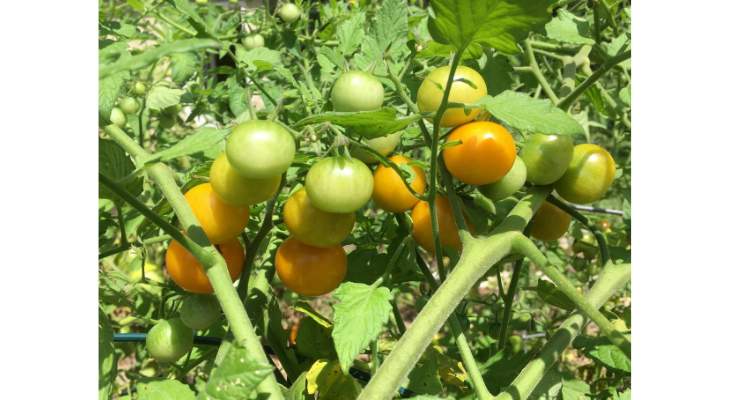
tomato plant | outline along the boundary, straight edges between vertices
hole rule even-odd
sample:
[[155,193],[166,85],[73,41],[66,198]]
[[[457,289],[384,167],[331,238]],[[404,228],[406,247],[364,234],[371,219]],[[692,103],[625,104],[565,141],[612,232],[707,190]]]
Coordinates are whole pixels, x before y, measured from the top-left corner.
[[[465,66],[457,66],[448,100],[449,102],[462,103],[472,103],[487,95],[487,86],[481,75],[473,69]],[[442,66],[429,73],[419,87],[417,94],[418,107],[422,112],[437,111],[444,97],[444,90],[448,81],[450,70],[449,66]],[[467,110],[463,109],[449,108],[444,113],[441,120],[441,126],[446,127],[458,126],[475,119],[482,110],[478,108]]]
[[573,143],[570,137],[566,136],[546,135],[536,133],[529,136],[519,154],[525,163],[527,174],[526,180],[537,185],[544,185],[551,184],[558,180],[566,171],[572,159],[574,150]]
[[217,299],[212,295],[191,295],[184,300],[180,308],[180,317],[182,321],[187,327],[198,330],[206,329],[219,320],[221,311],[220,305]]
[[290,3],[286,3],[281,7],[280,14],[282,20],[288,23],[292,23],[298,20],[300,15],[300,11],[298,7],[294,4]]
[[246,50],[252,50],[256,48],[260,48],[265,46],[265,41],[262,35],[258,34],[254,34],[256,35],[251,35],[247,37],[243,40],[243,45]]
[[237,126],[228,137],[226,144],[226,152],[227,158],[233,168],[245,177],[255,179],[265,179],[280,175],[288,169],[292,163],[295,155],[296,146],[289,132],[279,124],[269,121],[248,121]]
[[573,203],[584,204],[595,202],[604,195],[614,180],[616,172],[616,166],[612,156],[604,149],[599,146],[591,144],[582,144],[575,147],[573,157],[567,170],[554,185],[557,192],[562,198]]
[[258,179],[247,178],[239,173],[232,167],[228,161],[226,153],[223,153],[215,159],[210,169],[210,183],[215,195],[227,204],[238,207],[247,207],[264,201],[270,198],[276,193],[281,181],[281,175],[276,175],[270,178]]
[[540,207],[536,213],[533,222],[531,234],[533,238],[547,242],[556,240],[563,236],[569,229],[571,221],[571,216],[553,204],[545,202]]

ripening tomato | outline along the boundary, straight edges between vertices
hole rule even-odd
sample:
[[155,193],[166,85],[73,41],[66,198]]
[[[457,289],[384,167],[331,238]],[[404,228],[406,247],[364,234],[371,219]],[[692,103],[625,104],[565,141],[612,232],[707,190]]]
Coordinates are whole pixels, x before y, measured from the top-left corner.
[[608,220],[602,220],[599,222],[599,226],[606,232],[611,232],[611,229],[610,229],[612,225]]
[[571,220],[570,215],[551,203],[544,201],[534,216],[531,237],[545,242],[557,240],[565,234],[569,228]]
[[[190,292],[200,294],[209,294],[213,293],[213,288],[199,261],[178,242],[173,239],[168,248],[166,254],[166,265],[169,276],[177,285]],[[221,244],[216,247],[222,255],[225,261],[232,281],[237,280],[242,271],[245,257],[245,251],[238,239],[234,239],[226,243]]]
[[[480,74],[475,70],[465,66],[458,66],[455,71],[454,80],[449,95],[448,101],[458,103],[473,103],[487,95],[486,83]],[[420,112],[433,112],[437,111],[443,99],[451,66],[442,66],[429,73],[420,85],[417,95],[417,104]],[[467,111],[461,108],[447,108],[440,122],[440,127],[451,127],[463,124],[473,120],[479,115],[482,109],[478,108]],[[467,83],[456,79],[465,79],[470,81],[477,87],[474,88]],[[436,84],[441,85],[440,89]],[[433,119],[428,119],[430,123]]]
[[601,198],[606,192],[615,178],[616,166],[612,156],[602,147],[592,144],[582,144],[574,147],[574,154],[566,172],[554,185],[555,190],[564,199],[572,203],[581,204],[591,203]]
[[283,5],[280,11],[280,15],[283,21],[290,23],[296,22],[300,16],[300,10],[296,5],[291,3],[286,3],[288,4]]
[[172,362],[176,361],[185,355],[192,349],[193,343],[193,331],[188,327],[178,318],[169,319],[161,321],[151,328],[146,337],[146,346],[147,350],[152,357],[158,361],[165,362]]
[[219,320],[221,312],[221,307],[217,298],[213,295],[194,294],[186,298],[183,302],[180,308],[180,317],[184,324],[190,328],[198,330],[206,329]]
[[140,105],[136,98],[130,97],[126,97],[122,102],[120,107],[124,114],[134,114],[138,112],[140,108]]
[[517,156],[513,165],[509,172],[504,177],[493,183],[486,185],[481,185],[477,187],[482,194],[493,201],[498,201],[507,198],[516,192],[524,186],[526,179],[526,169],[525,164],[519,156]]
[[[396,132],[391,134],[373,139],[363,139],[363,142],[386,158],[396,147],[400,143],[401,132]],[[354,148],[351,152],[352,157],[354,157],[366,163],[374,163],[379,161],[377,159],[358,146]]]
[[287,171],[294,159],[296,151],[296,145],[290,133],[282,126],[275,122],[262,120],[253,120],[244,122],[236,126],[228,137],[226,144],[226,154],[229,162],[237,172],[248,178],[255,179],[263,179],[272,178]]
[[266,201],[275,194],[279,186],[281,179],[281,175],[277,175],[273,177],[264,179],[251,179],[244,176],[237,172],[230,164],[225,153],[221,153],[215,160],[210,169],[210,183],[215,194],[222,200],[228,204],[238,207],[246,207]]
[[203,230],[212,244],[219,244],[227,242],[237,238],[244,230],[248,222],[250,215],[248,207],[236,207],[228,204],[221,200],[214,192],[210,183],[206,183],[194,187],[187,192],[184,196],[193,211]]
[[581,240],[575,240],[571,249],[577,254],[582,252],[586,260],[592,260],[596,255],[599,251],[596,238],[592,234],[588,232],[584,231]]
[[127,119],[125,115],[122,110],[116,107],[114,107],[111,111],[110,118],[110,122],[111,122],[115,125],[120,128],[124,128],[125,127],[127,123]]
[[[408,189],[396,171],[384,164],[380,164],[373,173],[374,187],[372,194],[372,198],[377,206],[386,211],[394,213],[401,213],[413,208],[419,201]],[[415,177],[410,186],[418,194],[424,194],[426,186],[426,176],[424,170],[420,167],[416,165],[408,166],[414,171]],[[389,159],[400,167],[414,160],[407,157],[399,155],[395,155]]]
[[249,51],[254,49],[255,48],[265,47],[264,46],[265,42],[263,37],[259,34],[255,34],[255,35],[248,36],[244,39],[243,44],[245,49]]
[[525,163],[527,171],[527,178],[526,180],[536,185],[544,185],[551,184],[558,180],[565,172],[572,159],[574,149],[572,139],[568,136],[546,135],[535,133],[528,138],[525,143],[519,154]]
[[337,156],[320,160],[310,168],[305,179],[305,185],[307,189],[307,194],[314,206],[323,211],[334,213],[347,213],[356,211],[363,207],[370,199],[373,191],[373,177],[367,166],[359,160],[355,159],[351,161],[344,157]]
[[[449,247],[458,252],[462,250],[462,244],[458,234],[458,230],[449,201],[445,196],[439,194],[436,197],[435,205],[438,224],[439,238],[440,242],[443,247]],[[420,246],[431,254],[435,254],[435,247],[432,228],[429,203],[426,201],[420,201],[413,209],[411,216],[413,223],[413,236],[415,240]],[[464,216],[469,232],[473,234],[475,230],[475,226],[465,214]]]
[[326,248],[339,244],[349,236],[355,224],[355,212],[343,213],[334,213],[322,211],[314,206],[308,196],[304,187],[290,195],[283,208],[283,219],[292,237],[310,246]]
[[516,156],[516,149],[514,141],[509,132],[504,128],[496,123],[479,121],[465,124],[455,129],[449,137],[448,141],[462,140],[462,144],[444,148],[443,155],[445,164],[449,172],[459,181],[472,185],[483,185],[492,183],[497,181],[506,175],[514,165]]
[[341,283],[345,276],[347,268],[347,259],[345,251],[339,244],[326,248],[310,246],[290,237],[282,243],[277,251],[275,259],[275,267],[280,280],[289,290],[304,296],[319,296],[331,292]]
[[384,91],[383,86],[379,79],[367,72],[358,70],[352,70],[344,73],[336,80],[331,92],[331,99],[335,111],[340,112],[348,112],[371,111],[381,108],[384,100]]

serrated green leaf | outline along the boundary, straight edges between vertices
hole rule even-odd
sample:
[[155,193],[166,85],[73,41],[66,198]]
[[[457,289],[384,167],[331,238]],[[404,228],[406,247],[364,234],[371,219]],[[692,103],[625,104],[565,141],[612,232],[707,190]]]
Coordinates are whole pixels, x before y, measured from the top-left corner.
[[439,376],[437,360],[432,358],[422,365],[416,365],[409,374],[406,381],[402,386],[416,393],[431,395],[439,395],[444,389]]
[[234,345],[229,350],[217,368],[213,370],[207,383],[205,393],[212,399],[230,399],[237,398],[244,399],[248,397],[255,389],[268,375],[272,373],[274,367],[263,361],[256,360],[245,348]]
[[615,345],[605,336],[597,337],[591,337],[579,336],[572,342],[575,348],[583,349],[584,354],[598,363],[613,371],[618,372],[631,373],[631,360]]
[[117,368],[116,355],[113,343],[113,331],[110,323],[106,315],[100,307],[98,310],[98,325],[99,329],[98,336],[98,395],[100,400],[104,400],[111,399],[113,392],[113,386],[117,373]]
[[146,107],[152,110],[161,110],[167,107],[175,105],[180,103],[182,95],[185,93],[183,90],[170,88],[162,85],[159,85],[152,88],[146,95]]
[[182,383],[176,380],[161,378],[141,378],[137,384],[137,400],[195,400],[195,394],[188,385]]
[[[112,109],[116,104],[118,98],[123,84],[128,80],[130,75],[128,71],[119,71],[99,80],[99,113],[102,123],[108,123]],[[99,51],[100,71],[108,62],[123,62],[131,57],[126,49],[127,43],[116,42]]]
[[541,100],[535,99],[527,94],[510,91],[506,91],[495,97],[486,96],[470,106],[485,108],[496,118],[502,122],[516,129],[532,133],[541,133],[547,135],[571,135],[584,134],[583,127],[572,117],[557,107],[550,101],[546,99]]
[[[620,50],[622,53],[631,49],[631,45],[630,40],[627,35],[624,33],[612,39],[611,43],[607,46],[606,51],[611,57],[618,55]],[[630,70],[631,68],[631,58],[622,62],[618,65]]]
[[408,26],[407,13],[408,9],[406,0],[385,0],[376,14],[376,19],[374,25],[374,35],[380,50],[385,51],[392,43],[400,38],[405,37],[408,31]]
[[181,86],[185,84],[194,74],[198,67],[198,58],[196,54],[192,53],[177,53],[172,55],[170,60],[171,64],[171,73],[173,82]]
[[198,33],[198,37],[208,37],[215,38],[215,34],[213,29],[210,24],[203,19],[197,12],[192,3],[187,0],[173,0],[175,7],[183,13],[188,16],[188,21]]
[[345,56],[348,56],[355,52],[361,46],[364,34],[363,24],[366,16],[365,13],[360,12],[356,12],[346,21],[338,26],[337,27],[337,37],[339,41],[338,48],[339,52]]
[[195,133],[174,144],[172,147],[158,152],[145,159],[145,164],[157,162],[164,162],[184,156],[202,152],[217,144],[224,139],[230,132],[233,128],[220,129],[209,127],[203,127]]
[[317,400],[355,400],[362,390],[353,377],[343,372],[339,364],[335,361],[331,361],[322,359],[314,363],[306,375],[307,383],[307,393],[312,394],[318,392]]
[[249,67],[254,67],[253,69],[259,70],[259,68],[262,70],[271,69],[273,66],[281,64],[281,53],[276,50],[272,50],[265,47],[261,47],[245,52],[239,59]]
[[128,4],[137,10],[140,10],[144,8],[144,4],[139,0],[126,0]]
[[413,115],[403,118],[397,118],[395,109],[391,108],[382,108],[378,110],[363,112],[332,112],[314,115],[304,118],[292,126],[293,129],[298,129],[307,125],[319,123],[328,122],[345,127],[351,127],[357,133],[367,139],[371,139],[393,133],[403,129],[411,123],[420,119],[420,115]]
[[619,93],[619,97],[626,105],[630,107],[631,105],[631,84],[628,84],[627,86],[621,89]]
[[592,45],[596,43],[593,39],[586,37],[589,29],[589,23],[586,19],[580,18],[562,8],[557,10],[557,16],[553,18],[550,22],[546,24],[542,33],[548,38],[556,40],[563,43],[574,44],[583,44]]
[[492,394],[496,395],[500,392],[501,388],[508,386],[516,377],[537,351],[533,350],[527,353],[522,353],[517,355],[510,359],[508,349],[503,349],[490,357],[486,363],[479,367],[480,372],[484,378],[484,381],[488,389]]
[[495,55],[495,51],[491,51],[483,58],[486,58],[486,62],[480,72],[484,79],[487,87],[487,92],[492,96],[496,96],[511,88],[512,82],[511,74],[514,70],[507,57],[500,55]]
[[537,292],[540,298],[544,301],[549,304],[566,310],[571,311],[575,308],[575,304],[561,291],[551,282],[544,280],[539,280],[537,286],[533,287],[524,287],[523,290],[531,290]]
[[334,305],[334,329],[332,335],[335,342],[335,347],[343,370],[347,370],[352,362],[370,343],[378,338],[390,316],[392,295],[387,287],[381,287],[375,288],[369,285],[347,282],[340,285],[332,296],[341,302]]
[[591,393],[590,386],[585,382],[579,379],[575,379],[568,374],[564,374],[562,386],[561,390],[562,400],[587,400],[591,398],[587,395]]
[[335,345],[332,336],[332,327],[328,328],[320,324],[312,318],[305,318],[299,327],[296,338],[297,352],[301,355],[312,360],[325,359],[336,359],[336,354]]
[[536,31],[551,19],[547,9],[555,0],[432,0],[431,5],[436,16],[429,16],[428,26],[429,31],[435,41],[444,44],[450,44],[456,49],[466,49],[470,44],[475,43],[487,46],[506,53],[517,53],[519,49],[516,43],[525,39],[531,31]]
[[314,321],[323,326],[327,328],[332,328],[333,324],[327,318],[323,316],[313,309],[310,304],[304,301],[299,301],[289,308],[296,310],[305,314],[311,317]]
[[[126,177],[135,171],[135,166],[131,159],[119,145],[110,140],[99,139],[98,145],[99,155],[99,172],[114,181],[118,181]],[[142,193],[143,186],[142,178],[137,177],[124,184],[124,189],[135,197]],[[100,184],[99,187],[99,198],[105,198],[117,202],[121,199],[105,186]]]
[[132,25],[117,21],[99,21],[99,35],[109,35],[120,36],[125,38],[129,38],[133,36],[138,33],[137,28],[133,25]]

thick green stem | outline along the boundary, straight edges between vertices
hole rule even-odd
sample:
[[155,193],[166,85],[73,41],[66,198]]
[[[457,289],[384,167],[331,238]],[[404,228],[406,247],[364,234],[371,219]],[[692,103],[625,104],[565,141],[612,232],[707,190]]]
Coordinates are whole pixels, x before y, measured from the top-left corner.
[[596,71],[591,75],[580,85],[567,96],[558,102],[556,103],[559,108],[565,111],[569,109],[574,101],[580,97],[583,93],[587,89],[600,78],[611,70],[615,66],[631,57],[631,49],[608,60]]
[[[557,331],[553,334],[534,359],[522,370],[518,376],[506,390],[495,399],[499,400],[526,400],[543,377],[588,322],[588,317],[578,310],[566,319]],[[608,298],[625,284],[630,278],[631,268],[630,264],[615,265],[611,262],[603,271],[585,298],[586,302],[595,308],[600,307]]]
[[533,73],[543,89],[554,104],[558,104],[559,100],[555,94],[547,81],[542,73],[534,55],[531,43],[528,39],[525,43],[525,52],[528,58],[529,64],[531,68]]
[[[498,342],[498,348],[500,349],[504,348],[506,341],[509,322],[511,319],[511,311],[520,276],[521,271],[524,261],[524,257],[519,260],[515,264],[507,294],[504,297],[504,304],[503,316],[500,327],[500,332]],[[532,223],[529,222],[523,233],[526,237],[529,237],[532,229]]]
[[611,323],[596,307],[588,303],[575,288],[571,282],[554,266],[549,264],[548,260],[539,250],[531,240],[524,236],[521,236],[514,241],[514,249],[532,260],[545,274],[549,278],[554,282],[556,286],[574,302],[579,309],[595,322],[599,328],[627,357],[631,358],[631,342],[620,332]]

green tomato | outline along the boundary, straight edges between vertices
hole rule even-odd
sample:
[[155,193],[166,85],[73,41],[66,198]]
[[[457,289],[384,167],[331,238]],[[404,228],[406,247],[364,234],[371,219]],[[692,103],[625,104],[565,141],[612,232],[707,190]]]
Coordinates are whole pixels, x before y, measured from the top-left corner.
[[517,354],[523,351],[524,347],[524,341],[521,336],[515,335],[513,335],[508,338],[509,348],[512,354]]
[[263,202],[272,197],[278,188],[281,180],[281,175],[275,175],[274,177],[263,179],[250,179],[238,173],[229,163],[225,153],[221,153],[216,159],[210,169],[210,182],[213,190],[218,197],[226,203],[238,207],[246,207]]
[[488,328],[488,336],[497,341],[499,338],[501,328],[501,324],[496,322],[491,324],[490,324]]
[[226,142],[226,155],[229,162],[237,172],[249,179],[269,179],[286,172],[293,162],[296,151],[296,144],[287,129],[275,122],[263,120],[253,120],[244,122],[235,127]]
[[599,274],[601,270],[601,267],[595,262],[591,262],[586,269],[586,271],[589,275],[594,276]]
[[172,362],[178,360],[192,349],[193,343],[193,331],[183,323],[182,319],[176,318],[162,321],[149,330],[146,340],[146,347],[150,355],[158,361],[167,362]]
[[478,190],[485,196],[495,201],[505,199],[513,194],[523,187],[526,180],[526,169],[525,164],[519,156],[517,156],[513,165],[509,172],[503,177],[494,183],[478,186]]
[[585,271],[578,271],[576,274],[576,276],[577,280],[583,283],[587,283],[590,277],[590,275]]
[[127,123],[127,119],[125,115],[121,109],[114,107],[111,111],[110,117],[110,121],[115,125],[120,128],[124,128],[125,127]]
[[229,0],[229,3],[232,4],[238,4],[238,0]]
[[159,119],[159,123],[161,127],[165,129],[169,129],[176,125],[176,120],[175,118],[168,115],[162,114]]
[[146,88],[145,84],[139,81],[136,81],[132,86],[131,90],[133,94],[138,95],[140,96],[145,94],[146,92]]
[[288,23],[292,23],[295,22],[299,19],[300,15],[300,11],[296,4],[288,3],[281,7],[280,13],[281,19]]
[[323,159],[314,164],[307,174],[305,180],[308,195],[313,205],[323,211],[335,213],[347,213],[356,211],[363,207],[371,198],[374,184],[372,173],[364,163],[356,159],[350,161],[342,156]]
[[616,172],[616,166],[611,154],[601,147],[593,144],[582,144],[575,147],[573,157],[565,173],[554,185],[555,190],[564,199],[572,203],[581,204],[591,203],[601,198],[606,192],[614,180]]
[[179,103],[174,105],[167,107],[162,110],[163,113],[170,116],[175,116],[179,114],[182,109],[182,105]]
[[585,259],[581,258],[575,257],[572,262],[572,265],[577,271],[586,268],[587,262]]
[[187,327],[198,330],[206,329],[215,323],[220,318],[221,308],[220,303],[214,295],[206,295],[196,294],[188,297],[184,300],[180,309],[180,316],[182,321]]
[[135,114],[139,111],[140,107],[139,103],[135,98],[131,97],[126,97],[122,102],[120,107],[124,114]]
[[195,0],[196,4],[200,6],[206,6],[208,2],[207,0]]
[[599,250],[597,246],[597,241],[595,237],[589,232],[583,231],[583,235],[581,239],[573,242],[572,248],[575,254],[582,253],[586,260],[592,260],[597,254]]
[[331,98],[335,111],[340,112],[348,112],[371,111],[381,108],[384,100],[384,91],[383,86],[379,79],[369,73],[358,70],[352,70],[342,74],[336,81],[331,92]]
[[526,180],[536,185],[544,185],[551,184],[558,180],[565,172],[572,159],[574,149],[572,139],[568,136],[546,135],[535,133],[529,137],[520,151],[519,155],[525,163],[527,173]]
[[[401,132],[396,132],[391,134],[372,139],[363,139],[363,142],[386,158],[396,147],[400,143]],[[379,161],[376,158],[372,156],[360,147],[356,147],[351,152],[352,157],[354,157],[366,163],[374,163]]]
[[256,35],[246,37],[244,40],[243,44],[245,49],[250,51],[254,49],[255,48],[259,48],[264,46],[264,38],[260,34],[256,34]]

